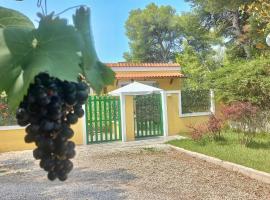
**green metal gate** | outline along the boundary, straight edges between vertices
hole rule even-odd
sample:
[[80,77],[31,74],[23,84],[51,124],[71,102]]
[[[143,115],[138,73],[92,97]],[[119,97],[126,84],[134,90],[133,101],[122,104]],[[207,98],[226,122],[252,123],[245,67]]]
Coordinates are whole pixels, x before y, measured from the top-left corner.
[[148,95],[136,96],[134,99],[134,124],[135,138],[146,137],[156,136],[160,136],[163,135],[162,111],[161,100],[161,95],[159,94],[150,94],[152,95]]
[[86,122],[87,142],[88,144],[114,141],[122,139],[121,132],[121,128],[120,105],[120,101],[118,97],[108,96],[89,96],[88,100],[88,104],[86,104]]

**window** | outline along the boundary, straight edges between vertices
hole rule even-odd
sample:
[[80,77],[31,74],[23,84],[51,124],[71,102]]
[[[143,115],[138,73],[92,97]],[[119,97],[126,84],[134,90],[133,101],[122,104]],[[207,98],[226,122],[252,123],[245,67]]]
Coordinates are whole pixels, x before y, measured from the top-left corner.
[[187,116],[193,116],[208,115],[212,113],[214,113],[214,107],[213,92],[208,90],[182,90],[184,91],[180,91],[179,100],[179,107],[180,105],[179,111],[180,116],[184,117]]

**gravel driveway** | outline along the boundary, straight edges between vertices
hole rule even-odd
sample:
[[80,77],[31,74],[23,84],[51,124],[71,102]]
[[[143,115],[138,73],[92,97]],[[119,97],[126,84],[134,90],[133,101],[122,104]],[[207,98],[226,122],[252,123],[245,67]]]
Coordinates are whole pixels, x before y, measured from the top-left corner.
[[262,200],[266,199],[270,199],[270,185],[264,184],[251,179],[236,173],[191,157],[176,151],[165,145],[160,144],[139,146],[135,145],[130,145],[122,146],[118,143],[107,145],[94,145],[77,147],[77,158],[73,160],[75,168],[71,173],[68,180],[64,182],[57,181],[53,182],[48,181],[44,172],[39,167],[38,161],[34,161],[32,157],[32,151],[13,152],[0,154],[0,200],[12,199],[17,200],[21,199],[34,200],[45,199],[52,200],[86,199],[103,200],[110,199],[114,200],[121,199],[151,200],[166,199],[186,199],[190,200],[203,199],[225,200],[226,199],[248,199],[253,200],[258,199]]

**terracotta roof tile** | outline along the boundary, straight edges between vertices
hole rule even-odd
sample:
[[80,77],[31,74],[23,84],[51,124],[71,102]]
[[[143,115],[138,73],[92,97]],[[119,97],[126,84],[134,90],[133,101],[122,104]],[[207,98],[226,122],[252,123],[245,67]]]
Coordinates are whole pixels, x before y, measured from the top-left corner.
[[149,78],[180,78],[185,77],[184,75],[179,72],[150,72],[138,73],[134,72],[130,73],[125,73],[117,72],[116,75],[116,79],[132,79]]
[[119,62],[117,63],[107,63],[105,64],[109,67],[180,67],[180,65],[176,63],[133,63],[123,62]]

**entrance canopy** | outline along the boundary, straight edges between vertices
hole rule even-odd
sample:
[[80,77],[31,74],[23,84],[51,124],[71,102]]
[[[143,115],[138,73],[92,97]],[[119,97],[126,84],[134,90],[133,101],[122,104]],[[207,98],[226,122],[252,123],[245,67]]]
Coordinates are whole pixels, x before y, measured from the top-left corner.
[[109,94],[114,96],[127,95],[143,95],[155,93],[159,93],[163,91],[162,89],[154,87],[137,82],[133,82],[123,87],[117,89],[113,91],[109,92]]

